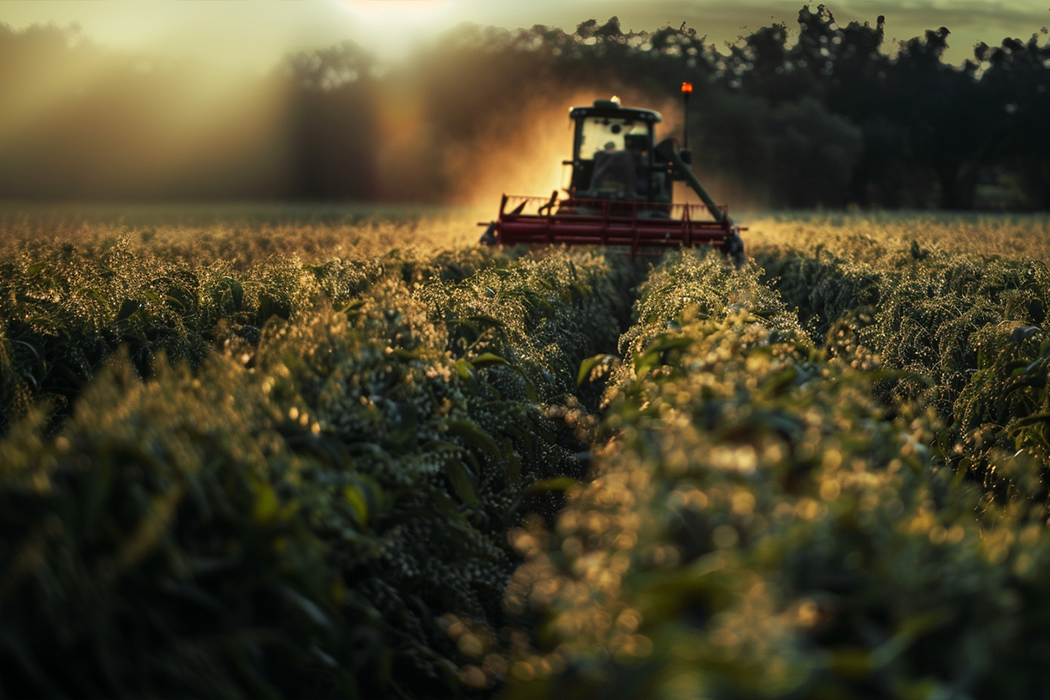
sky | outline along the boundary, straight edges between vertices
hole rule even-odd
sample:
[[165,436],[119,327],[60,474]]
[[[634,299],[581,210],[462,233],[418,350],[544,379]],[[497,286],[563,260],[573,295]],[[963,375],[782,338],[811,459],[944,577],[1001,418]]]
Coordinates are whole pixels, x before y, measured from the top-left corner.
[[[509,2],[490,0],[46,0],[0,0],[0,21],[17,30],[34,23],[78,24],[87,38],[113,48],[172,56],[192,56],[219,66],[267,72],[287,53],[324,47],[349,39],[367,48],[385,62],[408,56],[416,45],[427,42],[464,21],[512,29],[540,24],[571,29],[587,18],[602,21],[617,15],[624,30],[649,30],[686,23],[718,48],[760,27],[780,21],[795,29],[797,14],[806,0],[529,0]],[[972,46],[980,40],[997,46],[1006,36],[1026,39],[1050,22],[1050,0],[828,0],[828,5],[840,25],[856,20],[874,23],[879,14],[887,16],[887,43],[921,35],[924,30],[947,26],[951,32],[948,60],[956,64],[972,55]]]

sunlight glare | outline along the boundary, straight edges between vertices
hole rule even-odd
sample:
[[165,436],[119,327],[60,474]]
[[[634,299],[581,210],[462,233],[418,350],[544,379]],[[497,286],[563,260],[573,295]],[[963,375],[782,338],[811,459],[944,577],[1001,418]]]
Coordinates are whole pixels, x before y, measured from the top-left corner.
[[441,31],[450,28],[463,19],[455,14],[455,4],[449,0],[339,0],[339,5],[354,24],[354,37],[382,57],[401,57],[417,45]]

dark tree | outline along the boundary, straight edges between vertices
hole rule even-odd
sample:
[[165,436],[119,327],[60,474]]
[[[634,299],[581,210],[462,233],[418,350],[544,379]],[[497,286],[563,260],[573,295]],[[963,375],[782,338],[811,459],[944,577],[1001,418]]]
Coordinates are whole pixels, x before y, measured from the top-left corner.
[[1050,117],[1050,44],[1039,44],[1039,35],[1033,35],[1028,42],[1006,38],[1000,47],[992,48],[980,43],[975,49],[975,57],[985,68],[981,80],[985,99],[992,108],[986,116],[985,126],[997,137],[999,159],[1016,176],[1029,206],[1050,211]]
[[106,50],[90,42],[77,30],[47,25],[16,31],[0,23],[0,198],[255,198],[446,201],[480,178],[499,179],[498,165],[532,148],[535,137],[562,127],[552,116],[569,104],[618,94],[627,102],[665,110],[669,135],[681,136],[678,85],[687,80],[695,85],[688,128],[699,170],[735,182],[769,205],[795,207],[848,205],[968,209],[986,204],[990,184],[1012,206],[1050,210],[1050,54],[1045,29],[1026,42],[1008,38],[999,46],[977,45],[974,60],[955,67],[942,59],[951,32],[942,27],[901,43],[894,57],[885,52],[886,19],[840,26],[827,5],[806,5],[799,10],[797,25],[773,24],[742,37],[723,54],[685,24],[636,32],[615,18],[582,21],[573,32],[541,25],[515,31],[463,24],[399,65],[378,67],[372,57],[351,42],[288,57],[282,69],[268,76],[228,76],[220,83],[207,66]]
[[301,53],[287,59],[292,82],[292,160],[291,196],[298,199],[334,199],[373,200],[379,195],[378,178],[378,146],[381,136],[378,117],[378,94],[374,76],[375,63],[373,57],[351,42],[308,54]]

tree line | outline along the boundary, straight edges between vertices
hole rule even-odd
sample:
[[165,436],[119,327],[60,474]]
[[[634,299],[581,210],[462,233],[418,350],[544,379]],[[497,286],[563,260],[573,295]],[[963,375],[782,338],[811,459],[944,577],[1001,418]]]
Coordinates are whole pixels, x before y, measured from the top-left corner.
[[684,80],[696,85],[688,127],[698,169],[770,206],[1050,210],[1050,47],[1045,26],[1026,40],[1008,38],[997,46],[977,44],[972,58],[957,66],[942,60],[951,33],[943,26],[889,48],[885,38],[886,19],[840,26],[826,5],[801,8],[796,28],[780,23],[758,29],[721,52],[687,26],[625,32],[617,19],[583,22],[572,32],[540,25],[515,31],[464,24],[395,66],[384,66],[352,42],[289,56],[270,74],[216,74],[203,65],[111,51],[89,41],[75,29],[37,25],[18,32],[0,23],[0,144],[0,198],[258,199],[446,202],[463,196],[478,179],[500,178],[500,167],[535,150],[529,144],[550,132],[570,146],[562,124],[567,105],[619,93],[626,103],[663,108],[672,133],[682,136],[677,89]]

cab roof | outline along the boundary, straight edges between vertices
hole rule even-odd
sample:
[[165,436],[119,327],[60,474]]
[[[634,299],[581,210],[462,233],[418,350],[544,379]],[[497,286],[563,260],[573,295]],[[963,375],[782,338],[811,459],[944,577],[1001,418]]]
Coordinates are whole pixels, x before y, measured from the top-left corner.
[[619,100],[615,97],[609,100],[596,100],[592,106],[571,107],[569,115],[571,119],[575,120],[587,117],[602,117],[624,119],[634,119],[650,123],[656,123],[662,121],[662,117],[659,112],[647,109],[620,106]]

